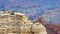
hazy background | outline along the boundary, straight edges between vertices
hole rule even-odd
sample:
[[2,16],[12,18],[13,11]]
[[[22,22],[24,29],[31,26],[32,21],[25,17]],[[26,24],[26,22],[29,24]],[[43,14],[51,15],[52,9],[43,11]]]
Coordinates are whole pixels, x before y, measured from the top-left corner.
[[[5,10],[8,10],[9,11],[9,10],[15,10],[19,12],[27,14],[31,20],[37,19],[37,18],[41,17],[43,14],[47,21],[48,20],[49,22],[55,22],[56,21],[57,24],[59,22],[60,23],[60,15],[59,15],[60,14],[60,0],[0,0],[0,12],[1,10],[5,9]],[[56,15],[54,17],[52,16],[51,15]],[[56,10],[56,9],[59,9],[59,10]],[[47,12],[48,14],[46,14]],[[49,17],[49,15],[51,16]],[[48,14],[50,14],[48,15]],[[56,11],[55,10],[56,10]],[[47,15],[47,16],[46,16]],[[52,17],[53,17],[53,18]]]

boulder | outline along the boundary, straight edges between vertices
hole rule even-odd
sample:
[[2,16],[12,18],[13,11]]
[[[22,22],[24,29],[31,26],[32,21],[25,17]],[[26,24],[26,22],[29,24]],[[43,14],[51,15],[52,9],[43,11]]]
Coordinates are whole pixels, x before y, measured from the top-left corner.
[[[34,34],[47,34],[47,32],[46,32],[46,28],[44,27],[44,25],[42,25],[41,23],[38,23],[38,22],[34,23],[31,20],[28,19],[28,16],[25,15],[25,14],[17,13],[17,12],[12,13],[12,15],[10,13],[6,13],[5,12],[0,14],[0,15],[2,14],[4,14],[2,17],[0,16],[0,34],[33,34],[34,33]],[[38,33],[36,33],[37,31]],[[5,14],[4,14],[5,13]]]

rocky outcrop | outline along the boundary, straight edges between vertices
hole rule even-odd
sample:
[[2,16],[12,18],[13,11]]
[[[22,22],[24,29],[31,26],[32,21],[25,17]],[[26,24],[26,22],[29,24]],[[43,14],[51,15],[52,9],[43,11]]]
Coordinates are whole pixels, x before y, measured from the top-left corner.
[[24,14],[14,12],[14,14],[13,14],[10,12],[11,13],[7,12],[8,13],[4,12],[5,13],[1,12],[0,17],[0,34],[47,34],[46,29],[44,26],[43,24],[42,26],[42,24],[38,22],[34,23],[30,22],[32,21],[28,19],[28,18],[29,17]]
[[46,24],[46,26],[45,24],[46,28],[53,32],[55,33],[53,34],[60,34],[60,25],[54,24]]
[[60,34],[60,24],[51,24],[47,22],[44,18],[45,17],[42,17],[40,18],[36,21],[43,23],[41,24],[45,24],[44,25],[47,29],[47,34]]

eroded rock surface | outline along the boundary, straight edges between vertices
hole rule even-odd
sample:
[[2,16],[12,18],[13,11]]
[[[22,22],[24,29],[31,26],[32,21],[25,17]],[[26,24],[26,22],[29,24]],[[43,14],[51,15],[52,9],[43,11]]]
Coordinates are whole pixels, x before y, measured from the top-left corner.
[[42,26],[42,24],[38,22],[34,23],[31,22],[31,20],[29,20],[28,16],[27,16],[24,14],[19,13],[15,12],[11,13],[13,12],[9,12],[5,11],[6,12],[0,12],[0,34],[47,34],[46,29],[44,26],[43,24]]

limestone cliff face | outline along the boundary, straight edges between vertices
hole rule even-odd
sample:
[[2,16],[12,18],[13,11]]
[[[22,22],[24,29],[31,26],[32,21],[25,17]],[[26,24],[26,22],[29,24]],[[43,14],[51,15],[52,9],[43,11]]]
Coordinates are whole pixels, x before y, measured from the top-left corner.
[[42,24],[37,22],[33,24],[31,21],[32,20],[30,20],[27,18],[29,17],[24,14],[19,13],[15,12],[11,13],[12,12],[0,12],[0,34],[47,34],[46,29]]

